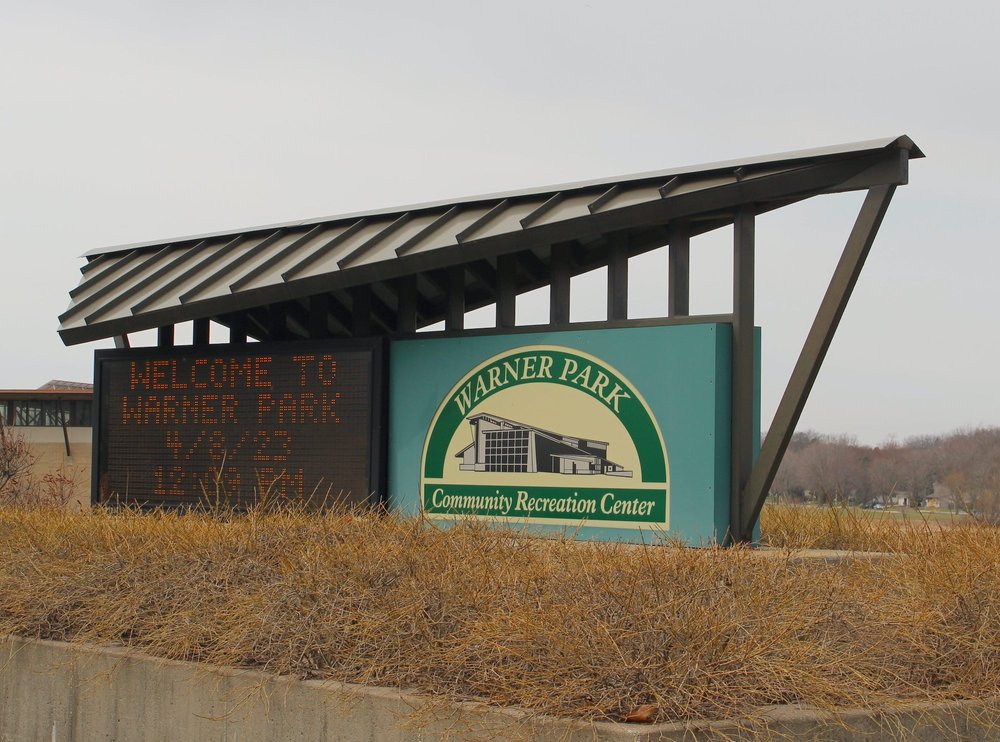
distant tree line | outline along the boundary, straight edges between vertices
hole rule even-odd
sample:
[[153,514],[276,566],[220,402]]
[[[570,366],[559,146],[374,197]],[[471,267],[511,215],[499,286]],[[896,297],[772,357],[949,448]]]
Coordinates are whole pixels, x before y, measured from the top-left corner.
[[771,489],[772,496],[779,500],[812,501],[823,504],[852,504],[865,506],[907,504],[913,506],[932,504],[971,514],[980,519],[1000,524],[1000,427],[959,430],[944,436],[919,436],[900,442],[891,439],[877,447],[859,445],[854,437],[822,435],[813,431],[800,432],[794,435]]

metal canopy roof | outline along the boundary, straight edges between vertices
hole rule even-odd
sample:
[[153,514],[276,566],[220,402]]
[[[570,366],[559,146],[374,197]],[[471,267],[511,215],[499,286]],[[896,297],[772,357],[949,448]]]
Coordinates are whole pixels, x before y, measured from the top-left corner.
[[[408,327],[400,318],[412,301],[416,327],[439,321],[447,315],[457,289],[463,306],[469,310],[496,301],[501,258],[514,255],[513,290],[519,293],[551,282],[556,249],[565,250],[571,275],[608,264],[611,246],[624,245],[630,256],[666,245],[675,229],[691,236],[733,223],[737,209],[751,204],[757,214],[819,194],[871,188],[877,185],[906,183],[908,159],[924,156],[907,136],[569,184],[474,197],[109,248],[88,253],[79,285],[70,292],[71,305],[60,317],[59,333],[67,345],[193,320],[213,319],[262,339],[316,336],[316,308],[322,305],[321,334],[336,336],[400,331]],[[363,301],[372,321],[361,330],[352,316]],[[403,281],[412,281],[417,294],[406,299]]]

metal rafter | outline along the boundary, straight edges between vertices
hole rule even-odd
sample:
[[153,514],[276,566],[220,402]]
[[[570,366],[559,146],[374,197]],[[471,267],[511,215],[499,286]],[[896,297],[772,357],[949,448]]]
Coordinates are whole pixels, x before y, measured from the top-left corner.
[[317,250],[313,251],[282,273],[282,281],[288,282],[331,253],[341,245],[368,225],[369,221],[366,217],[355,221],[343,231],[332,238]]
[[346,268],[374,249],[375,247],[397,231],[411,220],[413,216],[412,212],[404,212],[383,229],[360,245],[338,261],[338,267],[342,270]]

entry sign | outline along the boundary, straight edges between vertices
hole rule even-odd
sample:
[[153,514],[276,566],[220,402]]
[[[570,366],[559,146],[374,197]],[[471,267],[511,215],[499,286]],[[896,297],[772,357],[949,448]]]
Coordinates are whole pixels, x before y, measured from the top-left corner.
[[337,501],[352,503],[368,502],[372,492],[381,492],[381,352],[375,344],[275,344],[224,345],[171,350],[99,351],[96,358],[98,414],[95,454],[95,493],[97,500],[173,506],[212,502],[220,495],[234,505],[246,505],[267,491],[271,497],[317,505]]
[[421,489],[423,511],[444,517],[488,517],[553,524],[669,528],[669,493],[667,459],[663,436],[642,394],[622,373],[593,355],[571,348],[549,345],[522,346],[494,356],[472,369],[447,393],[432,422],[423,453]]
[[467,337],[418,337],[394,340],[390,347],[388,501],[391,509],[440,521],[472,520],[524,529],[530,533],[638,543],[678,539],[691,544],[715,543],[724,537],[729,523],[730,477],[732,333],[729,323],[676,323],[668,320],[642,326],[527,330]]

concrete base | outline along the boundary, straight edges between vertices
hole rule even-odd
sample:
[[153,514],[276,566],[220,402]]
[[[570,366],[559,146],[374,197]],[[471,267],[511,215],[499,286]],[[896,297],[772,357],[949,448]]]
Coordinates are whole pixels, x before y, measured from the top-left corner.
[[264,740],[294,740],[324,742],[509,739],[514,740],[609,741],[759,739],[773,736],[783,739],[846,741],[883,739],[932,740],[994,740],[1000,736],[998,702],[967,702],[907,708],[882,717],[861,711],[846,711],[834,717],[794,707],[763,708],[753,720],[686,724],[633,725],[583,722],[530,715],[515,709],[498,709],[474,703],[448,703],[411,692],[274,676],[261,672],[163,660],[125,650],[7,637],[0,644],[0,741],[44,740],[52,742],[106,740],[213,740],[232,742]]

